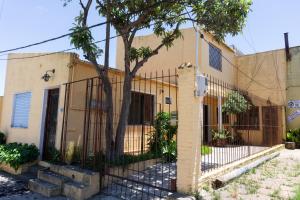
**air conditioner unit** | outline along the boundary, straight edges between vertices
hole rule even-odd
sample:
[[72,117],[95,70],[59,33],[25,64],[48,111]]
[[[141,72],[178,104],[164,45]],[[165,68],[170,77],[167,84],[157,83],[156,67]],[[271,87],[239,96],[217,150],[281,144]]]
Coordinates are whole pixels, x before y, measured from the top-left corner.
[[205,96],[208,91],[208,80],[206,76],[202,75],[197,75],[196,78],[196,82],[197,88],[195,94],[195,95],[199,97],[204,96]]

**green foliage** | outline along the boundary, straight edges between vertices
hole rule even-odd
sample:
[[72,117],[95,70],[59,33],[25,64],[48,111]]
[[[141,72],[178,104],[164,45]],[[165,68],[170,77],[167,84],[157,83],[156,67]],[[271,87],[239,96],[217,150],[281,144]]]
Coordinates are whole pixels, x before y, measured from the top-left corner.
[[213,130],[212,131],[213,139],[214,141],[219,140],[224,140],[228,139],[232,137],[230,132],[228,130],[224,129],[223,129],[219,131]]
[[227,98],[222,106],[222,112],[229,114],[237,114],[245,112],[249,109],[251,105],[250,104],[245,98],[245,97],[238,92],[236,91],[232,91],[234,92],[229,93],[227,97]]
[[154,123],[154,131],[150,132],[150,136],[148,140],[148,142],[149,148],[152,153],[157,155],[161,155],[163,147],[169,144],[173,139],[173,138],[176,134],[177,130],[177,126],[174,126],[170,124],[171,117],[170,113],[165,112],[161,112],[156,115],[156,117]]
[[287,133],[286,140],[286,141],[291,142],[293,142],[300,143],[300,128],[298,129],[289,130]]
[[[202,0],[157,1],[155,0],[144,1],[138,0],[123,1],[113,0],[109,2],[104,0],[98,0],[95,5],[96,9],[100,15],[106,17],[109,15],[111,16],[111,24],[122,37],[128,41],[131,36],[135,36],[137,30],[144,29],[150,29],[158,36],[162,39],[160,43],[168,48],[172,46],[174,41],[182,35],[179,29],[180,25],[189,22],[196,22],[201,25],[204,30],[213,34],[218,41],[224,40],[226,34],[236,35],[241,31],[245,24],[246,18],[250,9],[252,2],[251,0],[216,0],[212,1]],[[85,53],[90,52],[97,52],[97,48],[95,47],[93,38],[90,31],[83,29],[83,25],[89,15],[89,9],[83,9],[76,21],[75,28],[71,29],[77,33],[71,35],[71,42],[78,48],[82,48]],[[131,60],[135,60],[139,58],[148,57],[144,55],[149,55],[149,47],[142,47],[146,52],[140,49],[136,52],[130,54]],[[73,0],[63,0],[65,6]],[[127,51],[132,51],[130,42]],[[188,10],[189,15],[186,14]]]
[[47,160],[51,163],[55,163],[54,164],[61,162],[61,155],[60,151],[55,148],[51,147],[53,148],[49,148],[48,150],[49,160]]
[[177,158],[177,144],[175,140],[171,140],[170,142],[162,147],[162,157],[165,162],[175,162]]
[[295,196],[292,198],[290,199],[295,200],[300,200],[300,186],[298,186],[295,191]]
[[176,136],[177,130],[177,126],[171,125],[170,120],[171,122],[171,117],[170,113],[165,112],[161,112],[156,115],[156,117],[154,123],[154,131],[151,132],[148,140],[149,150],[151,153],[159,157],[161,157],[167,162],[171,162],[175,161],[177,156],[176,142],[174,139],[175,134]]
[[6,135],[2,132],[0,132],[0,145],[3,144],[7,143],[6,142]]
[[211,154],[213,150],[212,151],[212,147],[211,147],[204,145],[202,146],[201,147],[201,155],[206,155]]
[[34,161],[38,158],[39,154],[39,150],[38,149],[34,144],[28,145],[29,144],[14,143],[10,143],[8,144],[0,145],[0,163],[10,164],[9,165],[16,170],[18,169],[20,165]]

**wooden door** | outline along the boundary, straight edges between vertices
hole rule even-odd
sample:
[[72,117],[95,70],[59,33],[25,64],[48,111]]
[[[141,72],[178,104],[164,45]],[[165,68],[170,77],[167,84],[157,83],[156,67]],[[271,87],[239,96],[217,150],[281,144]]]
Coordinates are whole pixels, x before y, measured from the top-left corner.
[[262,145],[268,146],[272,146],[278,144],[279,136],[278,116],[278,108],[274,106],[270,106],[266,107],[262,107],[262,111],[263,129],[263,138],[264,144]]
[[59,89],[50,89],[52,90],[48,90],[48,96],[47,103],[46,116],[45,125],[44,138],[43,157],[44,160],[48,160],[51,159],[51,150],[52,152],[55,148],[56,132],[57,121],[58,107],[59,93]]

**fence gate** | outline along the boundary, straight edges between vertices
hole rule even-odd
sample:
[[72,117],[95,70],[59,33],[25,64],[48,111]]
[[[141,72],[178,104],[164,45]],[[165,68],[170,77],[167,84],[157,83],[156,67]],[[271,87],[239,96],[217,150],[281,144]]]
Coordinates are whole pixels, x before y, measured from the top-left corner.
[[72,82],[66,84],[65,105],[62,140],[62,151],[65,161],[85,168],[99,171],[101,175],[101,193],[111,195],[124,199],[153,199],[159,197],[165,197],[176,189],[176,158],[177,154],[176,150],[177,128],[177,74],[175,70],[164,72],[164,71],[136,76],[132,82],[131,95],[131,102],[129,110],[128,122],[125,130],[123,154],[110,156],[112,149],[106,148],[108,137],[112,137],[112,145],[115,140],[123,99],[123,89],[124,77],[121,72],[115,73],[111,72],[113,116],[110,124],[113,130],[111,135],[106,134],[108,124],[108,99],[104,91],[102,80],[98,77]]

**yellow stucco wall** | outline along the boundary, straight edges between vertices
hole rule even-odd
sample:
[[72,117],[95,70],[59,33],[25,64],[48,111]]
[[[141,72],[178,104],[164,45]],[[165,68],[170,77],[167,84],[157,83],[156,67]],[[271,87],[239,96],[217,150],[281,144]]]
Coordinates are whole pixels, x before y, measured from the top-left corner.
[[[287,100],[300,100],[300,51],[300,47],[295,47],[290,49],[291,57],[292,55],[291,60],[288,64],[287,77],[288,77],[287,84]],[[287,129],[293,129],[300,128],[300,119],[299,114],[296,118],[290,121],[287,121]],[[299,110],[300,110],[300,108],[287,108],[287,116],[291,115]]]
[[[8,142],[12,142],[33,143],[41,148],[43,137],[44,122],[43,122],[46,109],[44,103],[46,98],[47,90],[48,89],[60,88],[58,119],[57,120],[57,131],[61,131],[63,113],[62,111],[64,104],[64,89],[61,85],[69,80],[69,69],[68,67],[70,62],[71,54],[65,53],[56,54],[26,59],[12,59],[13,58],[17,58],[34,56],[38,56],[42,54],[11,54],[7,57],[10,59],[7,64],[7,69],[3,102],[3,107],[1,123],[1,130],[5,132],[8,136]],[[32,93],[30,105],[29,119],[28,128],[15,128],[11,127],[11,123],[13,111],[14,95],[22,92],[30,92]],[[51,70],[55,68],[55,75],[47,82],[41,79],[47,70]],[[60,143],[60,135],[56,133],[56,146],[59,147]]]
[[[138,72],[142,74],[152,72],[157,72],[160,74],[164,71],[165,75],[169,69],[174,70],[183,63],[188,62],[196,66],[196,34],[194,28],[188,28],[186,29],[182,29],[182,37],[174,41],[174,45],[168,49],[163,47],[159,52],[159,54],[152,57],[148,61]],[[198,55],[200,70],[201,73],[209,74],[215,77],[225,81],[231,84],[235,84],[235,76],[236,70],[229,62],[222,58],[222,72],[219,71],[209,66],[209,45],[203,40],[199,38],[199,48]],[[133,47],[149,47],[153,49],[160,44],[162,38],[158,38],[156,35],[152,34],[151,35],[136,37],[133,43]],[[223,55],[227,57],[233,65],[235,62],[235,55],[234,51],[225,44],[214,41],[212,35],[204,32],[204,36],[207,41],[212,43],[215,46],[221,49]],[[124,50],[123,43],[121,38],[118,38],[117,43],[116,66],[120,69],[124,69],[124,58],[123,60]]]
[[1,121],[2,109],[3,105],[2,107],[3,103],[3,96],[0,96],[0,124],[1,126]]
[[[67,140],[67,148],[69,146],[82,147],[83,137],[84,119],[86,95],[87,78],[96,77],[97,75],[96,71],[90,63],[83,62],[78,59],[72,70],[71,80],[74,81],[82,80],[84,81],[74,82],[70,88],[70,103],[68,117]],[[132,83],[132,91],[155,95],[154,96],[154,113],[162,111],[168,112],[177,111],[177,103],[176,99],[177,93],[177,87],[173,84],[168,84],[168,77],[163,78],[159,77],[157,78],[153,75],[150,81],[150,75],[148,74],[148,78],[146,81],[144,77],[137,76]],[[144,127],[137,125],[133,126],[129,125],[127,127],[125,138],[125,152],[133,152],[140,151],[142,130],[143,130],[145,136],[144,141],[145,147],[147,143],[147,138],[152,130],[153,132],[153,127],[145,125]],[[109,76],[113,83],[112,85],[114,110],[114,121],[117,122],[121,111],[122,93],[124,75],[123,71],[111,69],[109,72]],[[92,109],[91,114],[90,123],[91,125],[89,139],[89,147],[93,147],[95,117],[96,111]],[[105,146],[104,130],[105,126],[105,114],[101,117],[102,119],[102,148],[106,147]],[[171,97],[173,101],[171,105],[165,103],[165,97]],[[95,90],[99,83],[97,77],[93,81]],[[92,99],[97,100],[97,92],[93,90]],[[105,102],[105,96],[103,92],[102,97],[102,101]],[[115,129],[117,127],[115,122],[114,127]]]
[[285,92],[286,84],[286,67],[285,54],[284,50],[275,50],[271,51],[248,55],[242,56],[237,57],[237,65],[240,70],[237,75],[237,83],[239,88],[253,94],[258,97],[263,99],[267,101],[268,99],[272,104],[279,105],[286,105],[286,96]]

